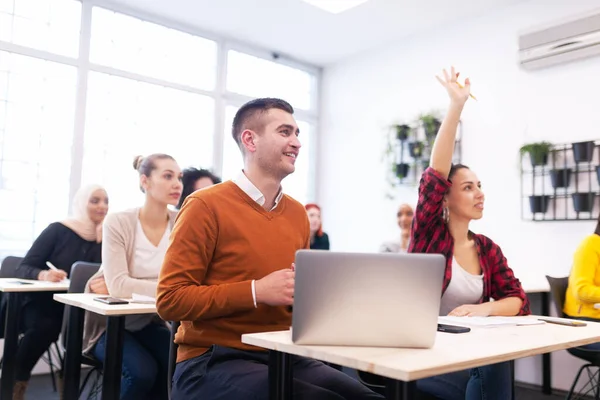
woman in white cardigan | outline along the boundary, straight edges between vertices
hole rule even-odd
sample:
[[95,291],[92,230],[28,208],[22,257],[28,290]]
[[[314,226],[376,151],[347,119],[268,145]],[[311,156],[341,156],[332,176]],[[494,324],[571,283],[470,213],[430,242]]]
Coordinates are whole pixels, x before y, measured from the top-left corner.
[[[102,251],[103,266],[89,281],[86,292],[101,292],[105,283],[109,295],[115,297],[130,298],[134,293],[154,297],[156,293],[157,280],[167,247],[176,212],[168,210],[168,205],[177,205],[182,192],[181,171],[175,160],[171,156],[163,154],[153,154],[144,158],[140,156],[135,159],[134,166],[140,176],[140,189],[147,195],[143,207],[108,215],[104,224],[104,241]],[[126,316],[120,399],[167,399],[167,374],[170,333],[164,321],[155,315]],[[87,312],[84,333],[84,350],[103,362],[105,358],[105,318]]]

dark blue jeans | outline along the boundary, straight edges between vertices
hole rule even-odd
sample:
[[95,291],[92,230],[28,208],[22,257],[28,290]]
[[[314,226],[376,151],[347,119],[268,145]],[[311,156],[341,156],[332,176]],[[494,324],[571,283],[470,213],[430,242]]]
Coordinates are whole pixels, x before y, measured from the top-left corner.
[[[159,400],[168,399],[167,382],[167,376],[169,356],[169,347],[170,333],[168,328],[162,323],[152,323],[139,331],[125,331],[123,352],[122,375],[120,394],[120,400],[154,399]],[[103,334],[93,349],[93,354],[99,361],[105,362],[106,334]]]
[[501,363],[494,364],[462,371],[455,372],[423,379],[417,381],[417,388],[421,391],[445,400],[507,400],[511,399],[512,391],[512,374],[509,361]]
[[[203,399],[218,400],[269,400],[268,369],[268,352],[243,351],[219,346],[212,346],[207,352],[200,356],[178,363],[175,370],[171,395],[173,400]],[[383,396],[375,393],[361,383],[342,372],[330,367],[319,361],[299,356],[292,356],[293,374],[293,389],[294,399],[303,400],[383,400]]]

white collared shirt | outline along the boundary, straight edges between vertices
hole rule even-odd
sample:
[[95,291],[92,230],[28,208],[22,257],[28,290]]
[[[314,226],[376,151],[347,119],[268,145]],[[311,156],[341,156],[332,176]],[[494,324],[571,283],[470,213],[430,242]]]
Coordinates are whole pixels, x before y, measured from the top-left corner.
[[[266,200],[263,194],[248,178],[242,170],[232,181],[260,206],[263,206]],[[273,208],[269,211],[272,211],[276,208],[280,201],[283,196],[283,192],[280,188],[275,200]]]
[[[232,180],[237,186],[259,205],[263,206],[266,200],[263,194],[248,178],[242,170],[241,170],[238,175],[234,178]],[[275,199],[274,205],[270,211],[272,211],[276,208],[280,201],[283,196],[282,188],[280,187],[278,194]],[[257,307],[255,284],[255,280],[252,280],[251,286],[253,299],[255,308]]]

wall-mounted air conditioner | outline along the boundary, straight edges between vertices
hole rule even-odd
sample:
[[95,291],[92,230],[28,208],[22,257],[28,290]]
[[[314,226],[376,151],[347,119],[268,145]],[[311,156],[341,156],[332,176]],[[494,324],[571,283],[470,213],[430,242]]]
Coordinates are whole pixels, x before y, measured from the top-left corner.
[[533,70],[590,57],[600,55],[600,9],[591,12],[531,30],[519,36],[519,64],[525,69]]

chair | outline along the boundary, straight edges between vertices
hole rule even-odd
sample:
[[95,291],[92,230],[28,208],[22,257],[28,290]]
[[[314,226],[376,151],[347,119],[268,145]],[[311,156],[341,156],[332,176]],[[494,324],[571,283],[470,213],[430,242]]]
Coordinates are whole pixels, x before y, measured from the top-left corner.
[[[575,347],[567,349],[570,354],[576,357],[588,362],[580,368],[567,396],[567,400],[581,398],[594,391],[596,400],[600,399],[600,382],[599,378],[600,370],[600,351],[591,350],[584,347]],[[549,283],[553,302],[557,315],[564,318],[572,318],[563,312],[564,305],[569,277],[560,277],[558,278],[545,276]],[[579,395],[575,393],[574,398],[574,391],[583,370],[586,370],[588,377],[588,381],[582,390],[583,393]],[[590,389],[583,391],[590,385]],[[594,367],[596,371],[592,373]]]
[[176,333],[180,325],[180,321],[172,321],[170,324],[170,333],[171,331],[170,340],[169,356],[168,373],[168,377],[167,375],[168,380],[167,384],[169,400],[171,398],[172,379],[175,370],[177,354],[178,345],[174,341]]
[[[89,280],[100,268],[100,264],[78,261],[73,264],[70,275],[70,283],[68,293],[83,293],[86,285]],[[80,397],[93,373],[97,373],[89,394],[97,394],[101,387],[102,363],[88,355],[82,353],[81,363],[92,368],[86,375],[83,382],[80,387],[80,392]],[[63,347],[66,347],[68,320],[70,306],[66,305],[65,308],[61,333]]]
[[[46,356],[42,356],[42,360],[50,367],[50,373],[53,389],[56,393],[57,390],[55,374],[55,370],[60,373],[62,367],[63,359],[57,342],[54,342],[54,347],[55,355],[58,359],[59,365],[55,364],[54,359],[52,356],[52,346],[46,351]],[[22,257],[8,256],[2,261],[0,268],[0,278],[16,278],[16,271],[23,259]],[[4,293],[0,292],[0,301],[2,309],[0,313],[0,337],[4,337],[5,321],[5,303],[3,297]],[[2,365],[3,358],[0,358],[0,365]]]

